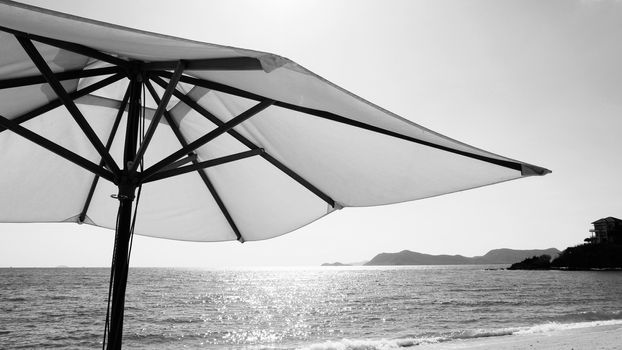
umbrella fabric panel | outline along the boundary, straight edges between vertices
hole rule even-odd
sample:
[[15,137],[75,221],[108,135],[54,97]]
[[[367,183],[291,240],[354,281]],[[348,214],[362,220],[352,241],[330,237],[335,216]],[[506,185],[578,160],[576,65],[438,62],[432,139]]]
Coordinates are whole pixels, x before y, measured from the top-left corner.
[[[127,79],[122,79],[116,82],[99,89],[89,94],[89,96],[93,96],[100,97],[104,99],[113,100],[119,102],[122,100],[127,90],[129,82]],[[109,76],[97,76],[84,78],[79,79],[77,89],[82,89],[87,87],[108,77]],[[148,105],[149,109],[155,109],[149,106]]]
[[208,169],[208,173],[239,229],[244,239],[248,241],[268,239],[287,233],[314,221],[333,211],[332,207],[260,157],[254,157]]
[[[0,175],[0,221],[7,222],[62,222],[78,215],[81,211],[94,175],[80,167],[7,130],[0,133],[0,162],[3,166]],[[98,155],[71,117],[59,108],[44,115],[24,123],[23,126],[46,137],[51,140],[94,162],[99,162]],[[100,118],[94,123],[103,134],[109,131],[113,118]],[[82,111],[90,115],[94,112],[102,116],[108,116],[101,107],[83,106]]]
[[[434,132],[391,113],[357,96],[350,93],[292,62],[285,65],[268,73],[261,71],[240,72],[232,71],[193,71],[188,74],[208,80],[234,87],[262,96],[295,105],[332,113],[347,118],[435,144],[496,159],[511,160],[506,158],[465,144]],[[416,104],[416,95],[412,99]]]
[[243,56],[259,56],[263,53],[217,45],[209,44],[131,29],[107,23],[82,18],[16,3],[8,3],[0,2],[0,23],[5,27],[51,38],[80,44],[102,51],[116,54],[121,57],[149,61],[174,60],[181,58],[180,54],[185,59],[196,59]]
[[[11,144],[22,148],[18,151],[8,151],[0,155],[0,160],[4,165],[3,174],[0,178],[0,222],[61,222],[66,221],[79,214],[82,208],[92,177],[90,173],[76,166],[67,166],[66,161],[60,157],[50,156],[49,152],[43,149],[37,149],[29,150],[31,146],[27,140],[22,144],[18,141]],[[29,161],[36,162],[38,167],[24,166],[24,150],[28,152]],[[56,171],[43,175],[40,173],[46,169],[56,169]],[[0,146],[4,146],[4,137],[0,142]]]
[[[56,99],[57,97],[52,90],[47,84],[38,84],[36,85],[4,89],[0,94],[0,115],[8,119],[13,119],[36,108],[44,105],[51,101]],[[77,85],[77,79],[60,82],[67,91],[74,91]]]
[[[46,84],[36,84],[34,85],[4,89],[0,95],[0,114],[6,118],[11,119],[58,98],[53,90]],[[14,36],[4,32],[0,32],[0,46],[1,50],[0,61],[0,80],[36,76],[41,74]],[[89,59],[84,56],[79,55],[44,44],[35,43],[35,46],[50,67],[52,71],[57,73],[70,70],[81,69],[86,65]],[[76,90],[78,79],[61,81],[66,91],[70,92]]]
[[[197,174],[192,173],[161,181],[145,184],[141,192],[136,223],[135,234],[153,237],[192,241],[218,241],[235,240],[236,236],[222,214],[205,186]],[[114,229],[116,224],[116,218],[118,207],[118,200],[111,198],[111,194],[116,194],[118,190],[114,185],[106,181],[100,181],[93,197],[93,201],[89,210],[88,216],[94,225]]]
[[521,177],[521,171],[502,167],[478,160],[391,137],[298,113],[293,113],[277,107],[272,107],[235,129],[241,133],[329,195],[342,206],[368,206],[394,203],[434,196]]
[[[170,112],[188,143],[192,142],[205,135],[206,133],[215,129],[216,125],[200,114],[183,103],[178,103]],[[248,151],[249,149],[231,136],[225,133],[207,144],[197,149],[196,152],[202,160],[207,160],[225,156],[236,153]],[[221,103],[214,96],[213,92],[200,88],[195,88],[189,94],[189,96],[203,105],[209,105],[212,113],[222,120],[227,120],[232,117],[231,113],[225,109],[219,109],[215,103]]]
[[[0,46],[2,49],[2,55],[0,55],[0,76],[4,79],[32,76],[40,74],[38,70],[20,44],[16,39],[14,35],[4,32],[0,32]],[[46,61],[53,72],[61,72],[74,69],[82,69],[90,58],[40,43],[35,42],[34,44],[41,55]],[[0,21],[4,25],[5,21]]]

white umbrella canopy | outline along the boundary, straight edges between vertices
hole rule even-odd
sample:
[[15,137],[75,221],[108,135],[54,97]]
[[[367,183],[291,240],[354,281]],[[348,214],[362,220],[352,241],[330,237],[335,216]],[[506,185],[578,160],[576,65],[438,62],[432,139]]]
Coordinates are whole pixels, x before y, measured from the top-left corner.
[[2,0],[0,4],[0,222],[79,222],[128,232],[133,202],[137,187],[141,189],[134,234],[188,241],[262,240],[287,233],[343,207],[382,205],[425,198],[534,175],[545,175],[548,170],[481,150],[436,133],[393,114],[350,93],[285,58],[273,54],[187,40],[140,31]]
[[[152,77],[151,84],[161,97],[177,61],[185,60],[186,68],[145,152],[144,165],[146,169],[181,148],[179,137],[189,144],[262,101],[269,106],[193,152],[199,162],[257,149],[264,151],[247,158],[144,184],[135,234],[190,241],[218,241],[238,239],[237,231],[243,240],[260,240],[284,234],[315,220],[340,207],[381,205],[425,198],[527,176],[545,174],[547,170],[493,154],[464,144],[433,132],[384,110],[336,86],[289,60],[272,54],[197,42],[139,31],[10,2],[1,2],[0,23],[7,30],[0,33],[1,116],[58,144],[95,164],[100,162],[101,156],[63,105],[38,115],[37,109],[57,101],[58,97],[44,80],[24,82],[18,78],[42,76],[14,34],[18,32],[30,34],[34,46],[61,82],[66,93],[80,96],[73,101],[103,145],[109,139],[129,81],[113,59],[125,62],[166,62],[161,64],[144,65]],[[48,151],[14,133],[3,131],[0,135],[0,160],[5,170],[1,172],[0,222],[83,222],[109,228],[116,227],[117,201],[109,197],[118,191],[111,181],[98,181],[87,209],[85,205],[93,179],[93,173],[60,157],[51,157]],[[127,113],[123,112],[109,152],[116,165],[122,168]],[[103,53],[101,58],[55,46],[55,42],[37,36],[85,46]],[[157,106],[148,90],[145,95],[147,126],[151,121]],[[82,71],[100,75],[90,77],[60,77],[59,73]],[[115,82],[89,94],[82,91],[107,79]],[[204,184],[202,172],[210,180],[212,191]]]

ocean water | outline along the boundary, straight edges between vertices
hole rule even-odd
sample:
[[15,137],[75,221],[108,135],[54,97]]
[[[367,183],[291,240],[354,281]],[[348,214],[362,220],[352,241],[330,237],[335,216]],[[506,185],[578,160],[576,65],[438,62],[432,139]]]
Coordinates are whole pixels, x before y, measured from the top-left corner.
[[[364,267],[197,269],[130,268],[124,329],[124,347],[130,349],[335,349],[390,349],[467,338],[539,332],[598,324],[622,324],[622,271],[508,271],[489,266],[417,266],[413,267]],[[61,349],[101,348],[106,309],[109,270],[102,268],[0,269],[0,349],[56,348]]]

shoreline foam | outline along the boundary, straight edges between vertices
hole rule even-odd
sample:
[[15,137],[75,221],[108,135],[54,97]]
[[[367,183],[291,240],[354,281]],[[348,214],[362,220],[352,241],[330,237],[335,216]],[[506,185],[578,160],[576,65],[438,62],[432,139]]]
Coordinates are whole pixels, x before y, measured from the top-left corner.
[[612,320],[604,320],[569,323],[561,323],[553,322],[523,327],[513,327],[493,329],[480,329],[466,330],[449,336],[427,337],[419,338],[375,339],[346,339],[317,343],[297,348],[308,350],[354,350],[363,349],[384,350],[406,348],[417,350],[466,349],[492,350],[497,349],[503,350],[534,349],[562,350],[597,349],[611,350],[616,349],[622,350],[622,318]]
[[616,350],[622,349],[622,320],[613,320],[609,321],[598,321],[573,324],[545,324],[514,332],[510,335],[505,335],[454,340],[432,344],[423,344],[414,348],[418,350],[463,349],[482,350],[510,350],[527,349],[550,350],[579,350],[583,349]]

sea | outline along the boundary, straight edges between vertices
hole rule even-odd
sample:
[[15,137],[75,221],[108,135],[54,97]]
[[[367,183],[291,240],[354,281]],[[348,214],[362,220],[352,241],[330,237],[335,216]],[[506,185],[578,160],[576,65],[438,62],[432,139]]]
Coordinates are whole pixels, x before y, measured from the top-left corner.
[[[445,342],[462,339],[534,333],[604,324],[622,324],[622,271],[520,271],[504,270],[505,265],[470,266],[348,267],[283,267],[214,269],[164,268],[131,268],[128,280],[123,341],[127,349],[378,349],[416,348],[422,344]],[[102,347],[106,310],[109,268],[2,268],[0,272],[0,349],[96,349]]]

